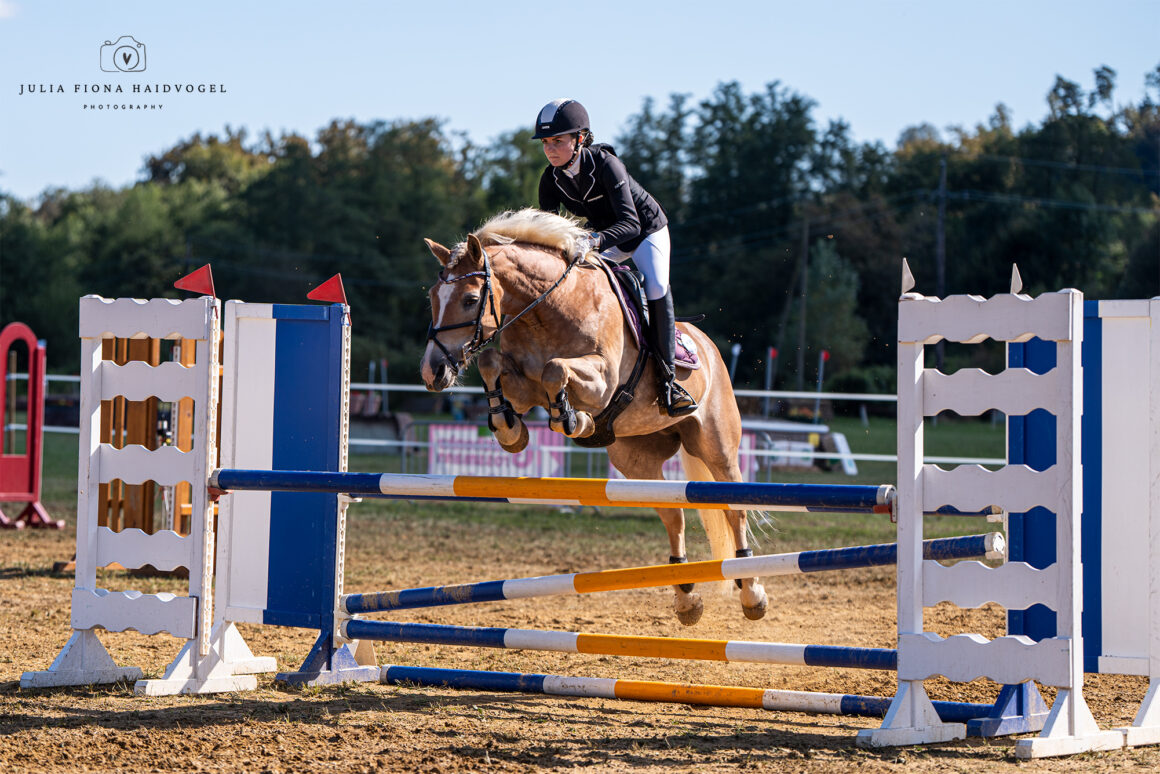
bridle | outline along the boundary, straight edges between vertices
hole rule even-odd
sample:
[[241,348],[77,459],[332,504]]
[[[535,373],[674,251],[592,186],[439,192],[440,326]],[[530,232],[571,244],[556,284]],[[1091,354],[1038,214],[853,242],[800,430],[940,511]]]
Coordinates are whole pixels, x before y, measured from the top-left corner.
[[[482,276],[485,284],[474,320],[436,327],[433,322],[429,324],[427,340],[434,342],[453,367],[457,375],[472,357],[495,340],[503,330],[509,327],[538,305],[560,285],[583,256],[579,252],[570,259],[562,275],[546,290],[521,311],[507,320],[502,320],[496,308],[490,260],[486,250],[481,248],[483,269],[454,277],[445,276],[446,269],[440,271],[438,279],[441,284],[450,284]],[[459,359],[437,338],[439,333],[474,326],[472,339],[461,347]],[[486,308],[490,308],[491,314],[497,323],[496,329],[489,335],[484,335],[483,320]]]

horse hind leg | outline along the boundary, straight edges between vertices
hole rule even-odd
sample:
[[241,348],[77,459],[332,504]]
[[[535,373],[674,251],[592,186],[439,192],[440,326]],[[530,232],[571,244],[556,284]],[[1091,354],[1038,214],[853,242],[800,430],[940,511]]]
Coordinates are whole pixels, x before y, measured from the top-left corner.
[[[679,443],[675,436],[670,439],[657,436],[620,438],[608,448],[609,458],[615,468],[628,478],[661,480],[663,464],[676,450]],[[666,530],[670,545],[669,563],[687,563],[684,512],[678,508],[664,508],[656,510]],[[704,612],[704,604],[700,594],[695,591],[693,584],[677,584],[672,587],[674,591],[673,610],[682,625],[691,626],[699,622]]]

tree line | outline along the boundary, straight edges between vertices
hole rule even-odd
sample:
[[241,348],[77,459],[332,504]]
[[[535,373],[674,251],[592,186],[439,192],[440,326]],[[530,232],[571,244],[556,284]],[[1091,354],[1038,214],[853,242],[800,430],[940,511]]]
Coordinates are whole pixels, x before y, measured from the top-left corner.
[[[1076,286],[1092,298],[1145,298],[1160,293],[1160,67],[1145,75],[1146,91],[1138,105],[1115,100],[1116,73],[1105,66],[1095,70],[1091,90],[1059,76],[1048,92],[1043,120],[1017,129],[1003,104],[975,127],[905,129],[893,151],[880,142],[856,143],[847,122],[816,120],[814,100],[776,81],[750,94],[735,82],[722,83],[706,98],[674,93],[663,105],[649,98],[611,141],[635,177],[667,208],[673,240],[672,281],[679,314],[707,313],[703,326],[723,350],[741,344],[737,384],[761,386],[768,347],[777,348],[776,386],[811,384],[821,349],[828,350],[827,385],[859,390],[892,390],[896,310],[902,258],[909,260],[921,293],[1002,293],[1017,262],[1029,293]],[[212,264],[219,296],[266,302],[303,303],[308,290],[340,271],[352,306],[354,363],[388,358],[395,381],[413,381],[429,318],[426,292],[438,269],[421,238],[453,243],[498,210],[533,205],[544,158],[528,127],[512,130],[483,145],[427,119],[368,122],[334,121],[311,139],[296,133],[255,135],[227,127],[221,135],[195,135],[144,161],[141,180],[124,188],[49,189],[34,203],[0,193],[0,322],[23,320],[49,342],[50,365],[55,371],[75,372],[78,296],[179,297],[171,283],[206,262]]]

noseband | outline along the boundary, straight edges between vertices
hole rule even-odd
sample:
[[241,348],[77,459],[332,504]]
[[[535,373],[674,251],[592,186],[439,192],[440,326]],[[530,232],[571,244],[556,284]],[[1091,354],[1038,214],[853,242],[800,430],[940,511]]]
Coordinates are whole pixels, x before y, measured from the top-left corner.
[[[440,271],[438,279],[441,284],[450,284],[477,277],[483,277],[486,301],[497,324],[496,330],[489,335],[484,336],[483,323],[485,304],[482,295],[475,319],[459,323],[435,327],[433,322],[429,324],[427,340],[434,342],[453,367],[457,375],[472,357],[495,340],[503,330],[516,322],[528,312],[539,304],[560,285],[583,256],[580,252],[571,258],[562,274],[551,286],[516,315],[507,320],[502,320],[496,308],[492,282],[492,274],[490,262],[486,249],[482,249],[482,270],[453,277],[445,276],[446,269]],[[456,358],[438,338],[438,333],[473,326],[474,330],[471,340],[461,347],[460,357]]]
[[[483,318],[485,310],[484,297],[480,297],[479,308],[474,320],[439,327],[435,327],[433,322],[429,324],[427,340],[434,342],[458,374],[465,363],[476,353],[491,342],[499,332],[501,326],[489,336],[485,338],[483,332]],[[486,250],[483,250],[483,269],[456,277],[445,277],[446,269],[440,271],[438,279],[441,284],[450,284],[477,277],[484,277],[484,293],[494,319],[500,321],[496,308],[491,283],[492,279],[490,263]],[[474,332],[471,340],[462,346],[459,359],[455,357],[438,338],[438,333],[473,326]]]

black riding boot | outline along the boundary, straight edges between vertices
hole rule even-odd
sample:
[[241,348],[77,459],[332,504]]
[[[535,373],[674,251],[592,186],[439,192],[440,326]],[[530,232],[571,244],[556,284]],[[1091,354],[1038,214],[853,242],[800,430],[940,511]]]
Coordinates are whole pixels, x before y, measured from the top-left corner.
[[688,392],[675,381],[675,317],[671,289],[662,298],[648,301],[650,324],[651,342],[659,374],[658,397],[661,408],[671,417],[679,417],[693,413],[698,407],[696,402]]

